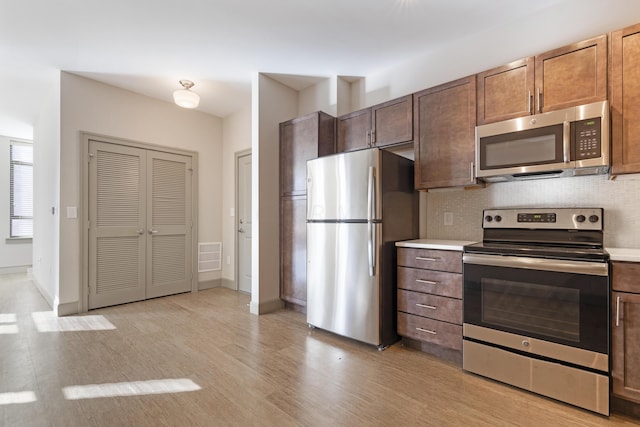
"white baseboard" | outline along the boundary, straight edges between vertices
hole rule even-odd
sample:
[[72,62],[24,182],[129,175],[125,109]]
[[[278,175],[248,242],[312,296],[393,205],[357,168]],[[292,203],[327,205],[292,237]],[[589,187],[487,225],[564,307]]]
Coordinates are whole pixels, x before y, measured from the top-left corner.
[[271,313],[280,310],[284,308],[284,302],[279,298],[274,300],[262,302],[259,303],[252,300],[250,303],[250,313],[260,315]]
[[77,314],[79,313],[79,304],[76,300],[76,302],[58,304],[56,308],[57,316],[59,317]]
[[49,306],[49,307],[53,309],[54,305],[53,298],[48,292],[36,279],[33,275],[31,275],[30,280],[32,281],[36,288],[45,300]]
[[237,290],[237,286],[235,280],[224,278],[222,278],[221,281],[222,281],[221,286],[225,288],[233,290]]
[[31,265],[26,265],[22,266],[16,266],[4,267],[0,267],[0,275],[8,274],[25,273],[29,273],[31,269]]
[[215,279],[211,280],[198,282],[198,290],[203,290],[220,287],[222,285],[221,280],[222,279]]

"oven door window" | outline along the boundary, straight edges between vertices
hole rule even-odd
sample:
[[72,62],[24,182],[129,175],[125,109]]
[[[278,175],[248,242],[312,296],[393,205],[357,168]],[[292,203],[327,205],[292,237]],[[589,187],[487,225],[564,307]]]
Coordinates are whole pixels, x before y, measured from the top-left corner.
[[523,331],[529,335],[538,335],[576,342],[580,342],[580,290],[525,282],[520,282],[489,278],[483,278],[481,282],[481,294],[482,302],[481,315],[483,324]]
[[514,268],[464,264],[464,322],[484,327],[545,340],[602,353],[608,353],[608,303],[609,285],[607,277]]

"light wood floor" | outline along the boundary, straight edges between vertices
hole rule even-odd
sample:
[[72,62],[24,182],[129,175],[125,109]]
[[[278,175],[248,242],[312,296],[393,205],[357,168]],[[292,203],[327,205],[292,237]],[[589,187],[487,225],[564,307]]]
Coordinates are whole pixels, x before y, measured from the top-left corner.
[[[600,426],[639,425],[633,420],[619,416],[603,417],[464,372],[460,368],[397,344],[380,353],[374,348],[318,330],[309,331],[303,315],[288,310],[258,317],[248,314],[248,296],[224,289],[215,289],[92,311],[85,316],[54,318],[47,315],[48,307],[26,275],[0,275],[0,425],[5,426],[350,426]],[[176,384],[197,386],[198,390],[176,392]],[[122,395],[105,397],[111,390]],[[104,397],[88,398],[94,392]]]

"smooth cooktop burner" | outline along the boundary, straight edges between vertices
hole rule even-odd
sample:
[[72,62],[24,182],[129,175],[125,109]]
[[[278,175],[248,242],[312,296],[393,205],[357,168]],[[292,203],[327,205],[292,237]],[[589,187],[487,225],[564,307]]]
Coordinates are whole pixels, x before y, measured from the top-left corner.
[[508,256],[527,256],[531,257],[555,259],[578,260],[608,261],[609,255],[603,248],[593,247],[567,246],[551,246],[531,244],[506,243],[486,242],[471,244],[464,247],[464,252]]

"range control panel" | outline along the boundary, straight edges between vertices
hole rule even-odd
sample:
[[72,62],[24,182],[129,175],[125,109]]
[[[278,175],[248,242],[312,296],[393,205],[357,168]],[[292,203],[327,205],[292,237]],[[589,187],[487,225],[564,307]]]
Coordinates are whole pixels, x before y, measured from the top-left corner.
[[581,230],[603,230],[603,208],[524,208],[522,209],[488,209],[483,211],[483,228],[542,229]]
[[521,222],[552,223],[556,222],[556,213],[518,213],[517,218],[517,222]]

